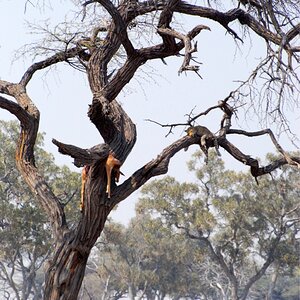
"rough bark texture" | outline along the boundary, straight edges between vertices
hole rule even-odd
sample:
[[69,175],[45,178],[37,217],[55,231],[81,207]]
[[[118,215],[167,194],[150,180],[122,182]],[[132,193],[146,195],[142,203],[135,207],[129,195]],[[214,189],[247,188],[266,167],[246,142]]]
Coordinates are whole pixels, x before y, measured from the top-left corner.
[[[149,60],[177,55],[184,48],[184,60],[179,72],[189,70],[198,72],[197,66],[190,66],[193,52],[197,51],[196,45],[192,46],[192,40],[204,29],[210,29],[206,26],[200,24],[185,34],[173,30],[171,24],[175,12],[209,19],[218,23],[239,40],[238,36],[229,26],[232,22],[236,21],[254,31],[257,35],[279,47],[292,57],[300,51],[298,46],[291,46],[292,42],[299,33],[299,24],[286,32],[278,32],[271,26],[264,26],[260,19],[240,8],[233,9],[227,12],[221,12],[209,7],[202,7],[178,0],[139,1],[121,1],[117,8],[110,0],[92,0],[83,3],[84,8],[95,3],[103,6],[110,16],[111,21],[106,29],[106,35],[100,46],[96,44],[97,35],[100,30],[97,23],[90,38],[90,46],[84,47],[83,40],[78,39],[76,46],[65,45],[65,49],[42,61],[35,63],[26,70],[19,83],[12,83],[0,80],[0,93],[14,97],[16,103],[0,95],[0,107],[9,111],[20,120],[20,136],[16,150],[16,160],[18,169],[47,215],[52,227],[54,240],[53,255],[47,266],[44,298],[48,300],[76,300],[82,281],[86,265],[91,249],[100,235],[110,212],[116,204],[123,200],[153,177],[167,172],[170,159],[179,151],[193,144],[199,144],[199,137],[183,137],[164,149],[157,157],[143,166],[119,186],[112,182],[111,199],[108,199],[106,192],[107,181],[105,167],[107,157],[110,153],[123,164],[136,143],[136,127],[116,99],[124,87],[133,77],[138,68]],[[93,97],[88,113],[91,122],[95,125],[105,142],[90,149],[83,149],[54,140],[53,141],[61,153],[73,157],[75,166],[90,166],[84,188],[84,208],[81,219],[76,228],[70,229],[65,219],[64,207],[48,186],[35,164],[34,147],[39,125],[39,111],[26,92],[26,87],[36,71],[76,58],[86,71]],[[215,107],[224,111],[224,117],[221,123],[220,134],[213,139],[236,159],[249,166],[254,177],[266,174],[285,164],[300,166],[300,158],[288,156],[278,144],[270,130],[261,131],[253,133],[231,129],[231,118],[234,112],[227,103],[228,97]],[[258,161],[243,153],[226,139],[226,134],[243,134],[249,136],[255,136],[267,133],[283,157],[267,166],[260,167]],[[128,26],[136,17],[153,12],[160,13],[156,31],[162,39],[158,44],[138,49],[134,47],[127,33]],[[125,61],[113,75],[107,73],[112,59],[121,48],[125,51]],[[200,114],[185,123],[189,126]],[[208,146],[213,146],[213,140],[208,140]],[[213,109],[209,108],[206,113]]]

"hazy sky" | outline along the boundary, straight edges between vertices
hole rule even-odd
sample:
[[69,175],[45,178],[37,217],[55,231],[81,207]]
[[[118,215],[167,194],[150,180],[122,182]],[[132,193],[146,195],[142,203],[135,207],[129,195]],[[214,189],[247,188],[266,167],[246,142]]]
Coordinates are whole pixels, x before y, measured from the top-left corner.
[[[264,53],[263,41],[253,38],[251,42],[238,43],[222,28],[202,18],[201,24],[210,26],[212,30],[201,32],[197,38],[198,44],[197,60],[203,63],[200,68],[201,79],[193,73],[177,75],[183,58],[178,57],[166,59],[167,67],[159,60],[144,66],[138,77],[130,82],[125,93],[121,94],[118,99],[137,126],[138,133],[137,144],[122,168],[126,178],[138,168],[157,156],[163,148],[183,135],[183,128],[176,128],[173,135],[165,137],[167,130],[144,120],[149,118],[164,123],[184,122],[188,113],[195,107],[195,114],[205,110],[210,106],[217,104],[217,100],[224,99],[237,85],[236,80],[245,80]],[[40,131],[46,133],[45,145],[47,150],[53,153],[58,164],[65,164],[75,170],[71,158],[58,154],[56,148],[51,142],[52,138],[84,148],[88,148],[103,141],[87,116],[88,104],[92,101],[85,74],[75,71],[65,64],[62,64],[50,72],[41,72],[35,75],[28,88],[29,94],[41,112]],[[19,60],[11,64],[17,49],[41,37],[31,35],[26,20],[40,26],[45,16],[39,11],[28,5],[25,13],[23,1],[16,6],[16,1],[0,0],[1,9],[0,16],[0,66],[0,79],[10,81],[19,81],[22,74],[32,62],[29,58]],[[238,146],[247,154],[263,158],[266,152],[275,150],[268,137],[251,139],[240,139]],[[172,159],[169,174],[181,181],[189,180],[192,175],[187,171],[186,163],[198,146],[191,146],[188,152],[181,152]],[[125,222],[134,214],[134,204],[138,196],[137,192],[121,204],[114,215],[117,220]],[[56,8],[47,12],[50,24],[64,20],[64,13],[70,10],[66,0],[55,4]],[[239,120],[234,120],[234,126],[238,125],[247,130],[256,130],[260,129],[253,115],[245,123],[243,114]],[[200,120],[201,124],[208,126],[213,131],[217,131],[222,113],[216,113],[211,116]],[[221,154],[228,167],[243,170],[248,169],[235,161],[221,149]],[[178,17],[178,21],[183,22],[188,29],[200,21],[196,18],[186,19]],[[299,110],[290,115],[295,129],[299,124]],[[286,138],[282,137],[281,143],[288,150],[295,150]],[[11,115],[0,109],[0,119],[12,119]]]

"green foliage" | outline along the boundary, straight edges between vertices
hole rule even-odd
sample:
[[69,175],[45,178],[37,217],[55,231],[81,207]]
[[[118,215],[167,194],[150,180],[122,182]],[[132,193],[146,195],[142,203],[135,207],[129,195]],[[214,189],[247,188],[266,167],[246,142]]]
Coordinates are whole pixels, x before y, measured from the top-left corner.
[[[259,186],[249,173],[237,172],[225,169],[222,160],[215,155],[211,155],[208,164],[202,165],[202,154],[198,151],[189,164],[190,170],[195,172],[198,180],[198,185],[186,183],[179,183],[173,178],[169,177],[151,182],[142,189],[142,195],[136,210],[140,218],[149,218],[155,220],[160,220],[162,226],[169,229],[174,234],[187,237],[193,240],[200,250],[200,261],[193,264],[204,264],[206,260],[210,261],[206,269],[206,278],[211,286],[215,284],[215,292],[221,297],[224,293],[233,299],[245,299],[254,283],[261,278],[273,261],[280,264],[280,272],[297,266],[299,246],[298,240],[299,224],[300,173],[296,169],[285,167],[275,172],[272,177],[265,176],[259,179]],[[198,268],[203,274],[203,267]],[[206,252],[207,258],[202,257]]]
[[199,253],[192,248],[192,243],[182,236],[174,234],[169,228],[163,225],[161,219],[153,219],[146,217],[137,216],[131,222],[127,228],[118,224],[111,223],[106,226],[105,235],[99,244],[100,253],[100,265],[97,271],[103,281],[101,285],[108,284],[109,294],[108,298],[129,293],[129,298],[133,298],[144,294],[148,299],[152,299],[155,295],[162,299],[167,295],[177,297],[179,296],[195,298],[201,287],[198,282],[196,277],[189,275],[190,271],[189,265],[193,257]]
[[264,299],[268,293],[279,299],[294,300],[297,294],[297,275],[299,259],[299,216],[300,174],[296,169],[283,168],[270,176],[260,177],[258,186],[249,173],[226,170],[222,160],[211,152],[208,164],[203,164],[202,154],[198,151],[189,164],[190,170],[196,173],[197,183],[180,183],[174,178],[167,176],[160,180],[153,180],[142,188],[140,198],[136,206],[136,215],[127,227],[110,222],[105,228],[105,233],[98,244],[98,267],[96,271],[99,291],[92,294],[103,299],[119,299],[126,296],[131,299],[141,298],[154,299],[177,299],[181,298],[192,299]]
[[[17,298],[27,299],[34,290],[38,291],[41,287],[37,288],[37,283],[35,279],[42,264],[48,256],[52,243],[48,222],[43,212],[37,205],[33,195],[18,173],[15,164],[15,150],[18,137],[18,127],[16,122],[8,122],[0,121],[0,209],[1,213],[0,220],[0,280],[13,289]],[[71,171],[66,166],[60,167],[55,165],[53,156],[42,149],[43,143],[43,135],[39,135],[37,140],[36,149],[36,164],[43,169],[44,175],[53,189],[62,202],[67,204],[65,208],[68,216],[71,220],[76,220],[79,214],[78,210],[79,196],[80,178],[79,174]],[[22,277],[21,283],[17,278],[21,275]]]

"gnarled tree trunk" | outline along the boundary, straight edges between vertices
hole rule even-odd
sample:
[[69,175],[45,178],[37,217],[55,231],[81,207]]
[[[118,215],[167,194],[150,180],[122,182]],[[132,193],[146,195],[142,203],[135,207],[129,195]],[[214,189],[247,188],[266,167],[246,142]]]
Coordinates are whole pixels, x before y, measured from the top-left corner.
[[[276,15],[271,11],[272,17],[260,20],[272,10],[271,4],[267,9],[254,6],[250,1],[246,2],[253,9],[248,11],[238,8],[223,12],[207,7],[198,6],[179,0],[135,1],[121,1],[117,7],[109,0],[94,0],[83,2],[84,9],[93,3],[96,8],[100,3],[109,14],[110,24],[105,28],[106,34],[104,40],[97,36],[102,29],[95,23],[87,45],[83,41],[81,32],[74,37],[75,43],[67,38],[63,49],[48,58],[34,64],[27,69],[19,83],[12,83],[0,80],[0,93],[14,97],[16,102],[11,101],[0,95],[0,107],[9,111],[20,120],[20,135],[16,155],[17,167],[47,215],[52,228],[54,241],[53,256],[47,265],[44,298],[48,300],[76,300],[82,281],[86,265],[91,249],[100,235],[109,214],[115,205],[126,198],[151,178],[167,172],[170,159],[179,151],[193,144],[199,144],[199,137],[183,137],[164,149],[157,157],[139,169],[119,186],[112,181],[111,198],[106,194],[107,179],[105,169],[106,159],[110,153],[123,164],[136,143],[136,127],[116,99],[124,87],[132,78],[138,68],[151,59],[163,59],[167,57],[177,55],[184,49],[184,59],[178,73],[185,71],[198,72],[198,66],[191,66],[192,54],[197,51],[196,45],[192,48],[192,41],[201,31],[209,28],[201,24],[184,34],[171,29],[171,25],[174,13],[180,13],[209,19],[224,27],[230,34],[239,39],[235,31],[229,27],[230,22],[237,21],[249,28],[264,39],[277,46],[280,53],[285,50],[290,61],[295,57],[300,48],[291,44],[299,32],[299,24],[282,32],[264,23],[273,21]],[[53,140],[60,152],[73,157],[75,165],[79,167],[88,166],[87,179],[84,188],[84,206],[81,218],[76,228],[70,229],[67,223],[63,206],[47,184],[35,164],[34,149],[39,123],[39,111],[27,94],[26,87],[35,72],[61,62],[67,62],[72,59],[86,69],[93,98],[88,113],[90,119],[96,127],[104,140],[104,144],[88,149],[83,149]],[[285,164],[300,166],[300,159],[296,157],[289,157],[273,138],[273,134],[268,130],[251,133],[231,129],[231,117],[235,111],[227,103],[232,94],[215,106],[193,118],[189,118],[185,124],[172,124],[171,129],[178,125],[191,125],[196,119],[214,109],[221,109],[225,114],[221,122],[220,135],[216,137],[218,145],[222,147],[236,159],[249,166],[254,177],[268,173]],[[226,139],[226,134],[241,134],[251,136],[257,136],[267,133],[283,157],[264,167],[259,167],[259,161],[243,153]],[[136,49],[127,33],[128,26],[138,17],[152,12],[160,12],[156,28],[161,41],[151,46]],[[108,74],[109,65],[117,51],[124,51],[124,62],[115,73]],[[289,64],[288,71],[293,69]],[[265,9],[263,15],[260,9]],[[97,44],[97,38],[102,42]]]

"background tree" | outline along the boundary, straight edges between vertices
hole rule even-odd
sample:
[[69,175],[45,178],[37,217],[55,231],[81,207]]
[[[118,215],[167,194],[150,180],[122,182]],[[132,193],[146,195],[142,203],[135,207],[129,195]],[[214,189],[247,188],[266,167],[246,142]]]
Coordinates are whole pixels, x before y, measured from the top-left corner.
[[190,241],[183,236],[178,235],[174,235],[173,231],[163,225],[162,221],[158,219],[144,218],[141,215],[131,220],[130,224],[126,227],[113,223],[108,223],[104,231],[104,235],[98,244],[99,254],[97,263],[99,266],[96,272],[98,276],[98,285],[101,285],[103,293],[102,299],[121,298],[125,296],[131,299],[163,299],[168,298],[177,299],[182,297],[195,299],[200,295],[205,294],[204,287],[191,270],[191,266],[196,256],[200,254]]
[[298,184],[299,180],[299,172],[286,168],[273,174],[273,177],[263,177],[258,187],[248,174],[225,170],[222,160],[211,157],[207,165],[198,168],[199,156],[190,163],[190,168],[196,172],[200,189],[199,193],[186,191],[186,184],[180,184],[170,177],[160,180],[156,180],[142,188],[142,197],[136,210],[142,215],[147,215],[162,219],[163,224],[170,228],[177,228],[176,232],[180,233],[193,240],[208,256],[208,264],[201,261],[193,266],[194,270],[198,269],[200,276],[211,283],[217,293],[219,299],[247,299],[251,288],[266,272],[271,265],[276,269],[276,265],[281,269],[291,266],[297,266],[297,260],[299,223]]
[[[49,230],[49,223],[42,211],[38,206],[30,191],[25,184],[15,167],[15,144],[18,138],[18,126],[17,122],[6,122],[0,121],[0,209],[1,213],[0,224],[0,267],[1,295],[8,299],[40,299],[42,296],[42,286],[44,279],[42,267],[45,260],[49,257],[52,239]],[[79,201],[69,201],[79,199],[79,174],[72,172],[66,167],[57,167],[54,163],[54,157],[42,149],[43,141],[43,136],[39,135],[35,148],[38,164],[43,166],[44,175],[48,180],[52,187],[60,197],[61,201],[66,205],[66,212],[70,217],[70,221],[73,222],[79,217],[77,206]]]
[[[184,137],[178,140],[165,149],[154,159],[138,170],[118,187],[112,181],[112,191],[110,200],[106,194],[107,179],[105,169],[106,160],[110,154],[117,158],[122,165],[136,143],[136,127],[116,99],[125,86],[135,75],[137,70],[149,60],[165,58],[182,54],[183,62],[178,73],[189,71],[199,72],[198,64],[194,64],[192,55],[198,48],[191,43],[201,31],[210,29],[201,23],[207,19],[223,27],[225,32],[229,32],[237,41],[241,40],[238,30],[232,25],[235,21],[247,31],[253,32],[260,38],[266,41],[266,57],[250,75],[249,80],[242,82],[242,88],[250,87],[249,98],[243,99],[251,107],[261,107],[265,113],[281,117],[280,125],[287,125],[283,112],[283,99],[293,99],[287,102],[292,105],[297,98],[299,79],[295,70],[299,62],[299,47],[297,38],[299,34],[299,8],[294,1],[279,1],[275,3],[267,1],[232,1],[224,11],[216,5],[217,1],[210,1],[202,6],[197,1],[193,4],[178,0],[138,1],[124,1],[92,0],[81,3],[79,17],[86,22],[56,28],[56,32],[50,34],[42,45],[34,48],[34,57],[41,55],[41,60],[34,63],[25,71],[18,83],[0,80],[0,107],[9,111],[20,121],[20,133],[16,149],[16,161],[18,169],[49,219],[54,239],[53,255],[48,264],[45,282],[45,299],[75,299],[80,288],[88,257],[92,248],[103,229],[107,217],[115,205],[126,198],[151,178],[167,172],[170,159],[179,151],[194,143],[199,143],[199,137]],[[93,99],[87,114],[101,135],[105,143],[88,150],[54,141],[60,152],[73,156],[76,167],[88,166],[89,170],[84,193],[85,207],[80,220],[74,228],[67,222],[64,206],[43,175],[43,171],[36,163],[34,147],[38,133],[40,114],[38,109],[28,94],[27,87],[37,71],[56,65],[61,62],[68,62],[71,66],[86,71]],[[280,146],[270,130],[251,132],[231,128],[231,117],[236,111],[236,106],[245,94],[239,88],[215,106],[190,118],[180,125],[192,125],[201,116],[215,109],[221,110],[225,113],[217,139],[218,144],[243,164],[250,166],[252,175],[258,177],[286,164],[299,166],[300,162],[299,157],[291,157]],[[225,138],[230,134],[256,136],[268,133],[282,157],[268,165],[262,167],[257,160],[243,153]],[[183,32],[175,30],[174,19],[176,14],[199,17],[201,24]],[[155,34],[153,40],[146,34],[146,39],[137,41],[134,33],[135,29],[143,31],[144,20],[150,20]],[[260,78],[265,88],[258,97],[252,82]],[[212,145],[212,137],[206,143],[208,147]],[[103,7],[107,18],[103,18]],[[261,105],[254,106],[253,101]],[[13,97],[13,101],[6,96]],[[172,124],[171,129],[177,124]]]

